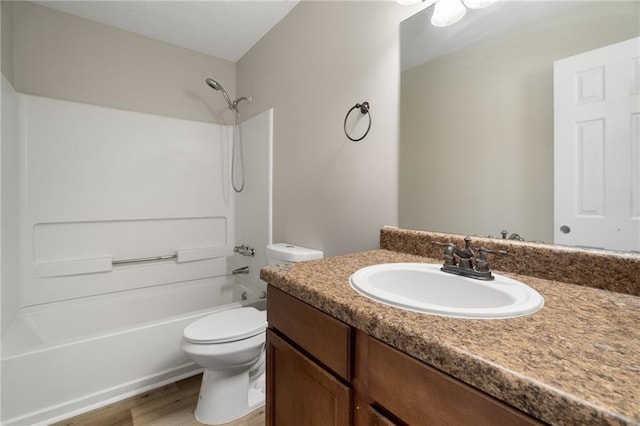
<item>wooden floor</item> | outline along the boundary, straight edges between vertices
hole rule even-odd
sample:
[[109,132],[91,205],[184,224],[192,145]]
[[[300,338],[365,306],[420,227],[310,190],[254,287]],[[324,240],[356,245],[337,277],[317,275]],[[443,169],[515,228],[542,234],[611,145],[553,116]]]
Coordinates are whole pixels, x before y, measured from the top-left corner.
[[[53,424],[57,426],[137,426],[143,425],[166,426],[181,426],[204,425],[195,419],[193,414],[197,401],[202,375],[198,375],[183,380],[78,416]],[[264,406],[242,418],[226,425],[230,426],[265,426]]]

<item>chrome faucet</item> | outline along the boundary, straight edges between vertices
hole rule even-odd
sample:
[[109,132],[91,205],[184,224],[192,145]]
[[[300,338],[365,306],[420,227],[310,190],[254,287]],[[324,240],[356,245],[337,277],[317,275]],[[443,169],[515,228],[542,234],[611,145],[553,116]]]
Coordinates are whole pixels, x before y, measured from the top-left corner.
[[247,266],[243,267],[241,267],[233,270],[232,273],[232,275],[245,274],[249,274],[250,272],[249,267]]
[[503,230],[501,231],[502,237],[502,239],[515,240],[520,241],[524,241],[526,240],[517,233],[513,233],[507,237],[508,233],[509,234],[507,230]]
[[435,243],[445,246],[444,255],[444,262],[441,271],[481,280],[493,280],[494,278],[490,270],[488,261],[486,257],[487,253],[502,255],[506,255],[507,252],[499,250],[490,250],[483,247],[476,249],[471,248],[471,238],[467,235],[464,240],[466,245],[462,248],[458,248],[455,244],[451,243],[444,244],[440,243]]

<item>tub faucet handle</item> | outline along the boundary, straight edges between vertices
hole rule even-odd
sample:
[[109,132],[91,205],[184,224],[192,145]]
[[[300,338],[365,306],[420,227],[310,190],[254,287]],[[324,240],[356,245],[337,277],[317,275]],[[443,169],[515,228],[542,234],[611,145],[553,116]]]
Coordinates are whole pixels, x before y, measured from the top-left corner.
[[236,246],[234,247],[233,251],[244,256],[248,256],[252,257],[255,256],[255,249],[252,248],[243,244],[242,245]]

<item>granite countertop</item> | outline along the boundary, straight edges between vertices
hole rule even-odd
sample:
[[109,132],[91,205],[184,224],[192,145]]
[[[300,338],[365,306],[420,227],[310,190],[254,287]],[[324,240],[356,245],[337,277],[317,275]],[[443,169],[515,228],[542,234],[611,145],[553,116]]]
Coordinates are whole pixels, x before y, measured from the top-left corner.
[[350,289],[348,277],[359,268],[379,263],[410,262],[439,263],[433,259],[385,250],[376,250],[290,265],[266,267],[261,272],[261,278],[270,284],[363,331],[545,422],[561,425],[598,424],[640,425],[640,297],[520,275],[501,273],[530,285],[544,296],[545,306],[538,313],[511,319],[489,320],[454,319],[401,310],[369,300]]

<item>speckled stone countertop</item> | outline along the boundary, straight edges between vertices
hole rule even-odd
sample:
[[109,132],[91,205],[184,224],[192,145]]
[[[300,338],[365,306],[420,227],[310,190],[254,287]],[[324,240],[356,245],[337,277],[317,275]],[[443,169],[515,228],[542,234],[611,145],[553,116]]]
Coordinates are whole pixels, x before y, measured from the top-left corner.
[[560,425],[612,424],[640,425],[640,297],[540,278],[504,273],[533,287],[545,297],[545,307],[538,312],[524,317],[496,320],[473,320],[448,318],[406,311],[380,304],[361,296],[350,288],[348,280],[350,275],[360,268],[379,263],[412,262],[440,263],[433,259],[389,250],[377,250],[284,266],[273,266],[262,269],[260,277],[270,284],[363,331],[545,422]]
[[[640,254],[570,247],[530,242],[505,240],[472,236],[472,247],[483,247],[493,250],[502,250],[508,252],[506,256],[489,256],[492,269],[501,270],[534,277],[597,288],[640,296]],[[380,230],[380,248],[431,258],[442,259],[443,249],[439,244],[451,242],[462,248],[464,243],[464,235],[459,235],[417,230],[404,229],[386,226]]]

